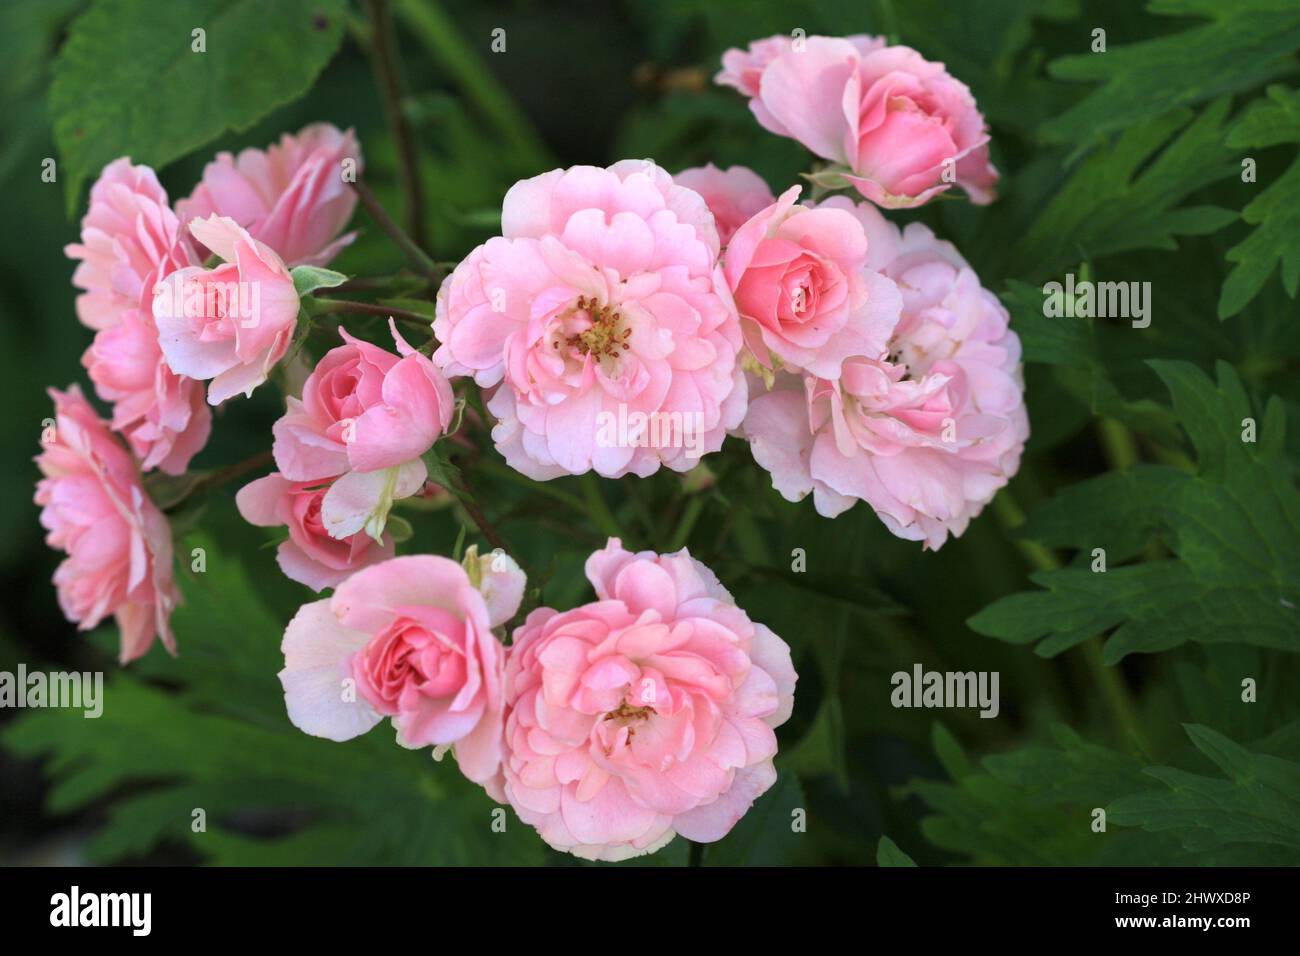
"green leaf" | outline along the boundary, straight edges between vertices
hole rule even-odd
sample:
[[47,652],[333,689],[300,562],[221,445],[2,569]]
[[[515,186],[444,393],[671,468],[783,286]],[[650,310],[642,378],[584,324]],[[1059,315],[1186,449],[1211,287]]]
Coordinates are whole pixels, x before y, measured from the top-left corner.
[[1118,834],[1095,834],[1091,829],[1091,810],[1113,799],[1151,786],[1135,759],[1086,741],[1066,726],[1052,726],[1052,741],[985,758],[978,766],[962,766],[959,775],[949,770],[952,782],[917,778],[900,790],[900,795],[917,795],[932,812],[920,822],[923,835],[935,846],[960,855],[978,865],[1085,865],[1106,862],[1106,854],[1123,855],[1125,838]]
[[[270,4],[252,0],[170,0],[165,4],[142,0],[99,0],[73,23],[54,68],[49,106],[62,165],[69,214],[77,208],[83,183],[121,155],[158,168],[206,144],[228,130],[244,130],[276,108],[303,95],[338,47],[341,38],[345,0],[280,0]],[[205,29],[206,52],[194,52],[192,30]]]
[[898,847],[896,843],[887,836],[882,835],[879,842],[877,853],[877,864],[882,867],[917,867],[915,861],[907,854]]
[[[1108,46],[1105,52],[1082,53],[1054,61],[1048,68],[1053,76],[1065,80],[1102,82],[1102,86],[1041,128],[1042,135],[1050,140],[1077,142],[1149,122],[1173,106],[1188,106],[1219,95],[1249,89],[1288,68],[1287,59],[1300,43],[1300,7],[1291,0],[1154,0],[1146,6],[1152,14],[1188,17],[1212,21],[1130,45]],[[1089,42],[1090,34],[1081,30],[1082,42]]]
[[290,273],[294,283],[295,289],[300,299],[305,297],[319,289],[335,288],[350,278],[345,274],[324,268],[306,265],[300,265],[292,269]]
[[1066,392],[1096,416],[1113,418],[1141,433],[1156,436],[1166,441],[1176,441],[1177,427],[1169,408],[1147,399],[1126,397],[1116,381],[1131,379],[1130,372],[1142,370],[1143,366],[1130,358],[1124,360],[1103,350],[1102,321],[1090,318],[1046,315],[1044,307],[1046,293],[1042,288],[1012,279],[1002,298],[1012,316],[1012,325],[1021,340],[1025,361],[1053,365],[1053,377]]
[[1085,158],[1022,238],[1013,255],[1031,275],[1049,272],[1080,257],[1090,259],[1144,248],[1175,249],[1174,236],[1207,234],[1237,219],[1233,212],[1212,206],[1179,206],[1190,193],[1232,174],[1237,169],[1223,143],[1223,125],[1230,103],[1224,97],[1197,114],[1185,109],[1168,112],[1124,133],[1114,142]]
[[[1225,318],[1240,312],[1259,292],[1280,263],[1283,285],[1289,297],[1295,298],[1300,282],[1300,157],[1280,175],[1272,180],[1268,187],[1245,207],[1241,217],[1256,229],[1244,240],[1227,252],[1226,258],[1235,265],[1222,287],[1218,308],[1219,318]],[[1285,142],[1300,142],[1300,91],[1290,91],[1282,87],[1270,87],[1267,100],[1256,102],[1233,127],[1228,136],[1228,145],[1235,147],[1267,147]]]
[[[1271,400],[1254,442],[1242,441],[1251,409],[1239,379],[1230,366],[1220,362],[1218,387],[1198,368],[1185,362],[1150,363],[1172,394],[1174,411],[1195,448],[1199,468],[1194,475],[1167,468],[1136,468],[1127,476],[1106,475],[1063,491],[1044,517],[1032,519],[1028,531],[1055,545],[1078,548],[1089,560],[1093,547],[1117,546],[1103,574],[1084,567],[1038,572],[1030,578],[1045,589],[1004,597],[969,619],[975,631],[1017,644],[1046,638],[1038,652],[1051,655],[1115,627],[1104,648],[1107,663],[1116,663],[1129,653],[1165,650],[1187,642],[1242,643],[1300,652],[1300,500],[1282,452],[1285,427],[1281,401]],[[1148,528],[1154,530],[1174,557],[1118,567],[1113,561],[1135,553]]]
[[1222,776],[1211,777],[1171,767],[1151,767],[1145,772],[1161,782],[1166,789],[1131,795],[1114,801],[1108,809],[1109,820],[1118,825],[1139,827],[1152,832],[1173,831],[1188,851],[1202,852],[1235,843],[1270,844],[1287,848],[1292,854],[1291,864],[1300,859],[1300,763],[1251,751],[1203,725],[1186,725],[1187,734],[1197,749],[1217,767]]

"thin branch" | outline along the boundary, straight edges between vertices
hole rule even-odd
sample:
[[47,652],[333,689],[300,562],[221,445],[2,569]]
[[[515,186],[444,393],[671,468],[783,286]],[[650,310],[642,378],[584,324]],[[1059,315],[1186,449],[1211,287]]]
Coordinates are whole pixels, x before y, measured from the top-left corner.
[[360,302],[345,300],[317,298],[313,310],[315,315],[346,314],[357,314],[376,315],[416,323],[426,330],[431,330],[432,322],[428,317],[416,312],[392,307],[377,303]]
[[435,284],[441,283],[442,275],[436,264],[392,219],[365,183],[358,181],[350,184],[373,221],[394,241],[415,270]]
[[407,227],[414,242],[421,249],[428,249],[428,238],[425,228],[424,206],[414,141],[409,121],[402,107],[404,92],[398,64],[398,54],[387,0],[370,0],[368,6],[372,30],[370,48],[378,86],[381,92],[388,121],[396,148],[400,182],[405,199]]
[[330,293],[342,293],[358,291],[388,291],[393,287],[404,283],[427,287],[431,282],[429,277],[408,272],[400,272],[392,275],[370,276],[361,276],[355,277],[329,289]]
[[243,460],[201,476],[189,486],[184,495],[170,507],[174,507],[198,493],[230,482],[248,473],[273,464],[274,460],[272,450],[267,450]]

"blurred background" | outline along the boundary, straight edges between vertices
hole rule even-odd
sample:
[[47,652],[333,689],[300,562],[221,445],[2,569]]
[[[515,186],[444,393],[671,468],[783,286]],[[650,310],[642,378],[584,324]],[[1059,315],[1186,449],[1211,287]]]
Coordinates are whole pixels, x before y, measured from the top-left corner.
[[[948,200],[895,218],[924,220],[968,256],[986,286],[1001,296],[1086,264],[1108,278],[1154,281],[1160,318],[1144,335],[1099,328],[1095,364],[1071,365],[1026,342],[1031,445],[1012,491],[937,554],[891,537],[862,504],[832,523],[778,497],[740,443],[707,460],[716,480],[701,489],[668,472],[643,481],[531,483],[509,472],[491,450],[458,460],[513,547],[542,572],[547,604],[588,599],[581,560],[615,531],[631,546],[668,550],[688,543],[750,611],[792,643],[801,677],[795,717],[780,733],[782,781],[728,839],[702,853],[679,839],[650,862],[871,864],[886,834],[919,863],[1267,862],[1285,860],[1286,844],[1218,842],[1208,848],[1139,822],[1096,841],[1078,814],[1153,783],[1142,768],[1183,759],[1204,772],[1180,725],[1191,720],[1284,755],[1296,706],[1276,694],[1247,714],[1231,707],[1239,673],[1259,674],[1275,687],[1294,676],[1293,655],[1246,644],[1192,644],[1107,668],[1124,697],[1118,711],[1098,681],[1098,662],[1080,647],[1052,657],[971,631],[966,618],[1028,584],[1035,562],[1013,528],[1057,491],[1118,466],[1127,450],[1147,461],[1186,445],[1147,357],[1233,362],[1256,403],[1280,393],[1291,413],[1286,446],[1297,460],[1296,306],[1272,277],[1248,309],[1222,323],[1214,314],[1228,249],[1249,232],[1243,224],[1174,242],[1178,224],[1142,218],[1183,205],[1245,206],[1220,130],[1200,172],[1167,169],[1159,183],[1133,187],[1168,144],[1158,139],[1128,165],[1086,166],[1123,125],[1053,140],[1043,127],[1083,100],[1092,86],[1048,74],[1047,62],[1085,52],[1098,25],[1114,47],[1176,35],[1202,22],[1150,15],[1134,2],[716,2],[672,0],[561,3],[409,0],[392,4],[405,90],[402,107],[415,132],[431,253],[451,263],[498,231],[501,197],[514,181],[559,166],[650,157],[671,171],[706,162],[752,166],[778,194],[811,166],[800,145],[762,132],[738,94],[711,84],[723,49],[777,33],[880,33],[912,46],[968,84],[991,125],[993,160],[1004,175],[999,203],[983,209]],[[185,547],[208,548],[209,572],[182,576],[187,605],[175,618],[181,658],[168,661],[160,648],[119,676],[112,633],[80,634],[60,616],[50,578],[60,557],[44,546],[32,497],[47,387],[88,382],[78,362],[92,335],[76,321],[65,244],[77,239],[85,187],[70,218],[63,183],[42,182],[42,160],[57,156],[47,102],[54,61],[84,0],[7,0],[0,8],[0,203],[0,373],[7,411],[0,419],[0,668],[105,670],[111,687],[101,720],[0,710],[0,862],[567,864],[513,817],[505,835],[489,831],[490,802],[453,771],[394,746],[385,728],[344,746],[303,737],[287,724],[276,678],[281,627],[310,593],[280,576],[264,532],[239,521],[228,486],[173,518]],[[369,55],[366,4],[346,4],[338,50],[306,95],[160,169],[172,200],[188,195],[216,150],[260,146],[318,119],[358,131],[371,184],[389,210],[400,208],[393,146]],[[1000,718],[891,708],[889,676],[920,661],[927,669],[1000,671]],[[283,397],[270,387],[222,407],[196,469],[220,467],[266,449]],[[394,249],[358,208],[359,241],[332,266],[351,275],[387,274],[402,265]],[[1237,94],[1234,110],[1295,69],[1294,51],[1239,79],[1167,104],[1203,109],[1214,94]],[[405,549],[450,553],[468,521],[451,507],[409,514],[417,536]],[[1289,163],[1294,142],[1256,149],[1263,174]],[[1157,529],[1119,554],[1162,548]],[[808,574],[790,573],[791,554],[804,548]],[[1125,732],[1126,720],[1145,729],[1140,747]],[[1191,113],[1159,135],[1175,140]],[[206,831],[193,830],[194,809],[205,810]],[[804,809],[806,833],[786,823]],[[1134,430],[1116,444],[1113,422]],[[1010,761],[980,770],[985,754]],[[224,4],[195,3],[205,16]]]

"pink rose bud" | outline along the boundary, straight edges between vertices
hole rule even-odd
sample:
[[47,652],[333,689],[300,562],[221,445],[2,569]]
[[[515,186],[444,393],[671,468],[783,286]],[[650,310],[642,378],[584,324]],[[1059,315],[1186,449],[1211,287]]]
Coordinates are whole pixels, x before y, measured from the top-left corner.
[[38,482],[34,501],[42,508],[40,519],[50,546],[68,553],[53,576],[63,614],[83,631],[95,628],[107,615],[114,615],[121,633],[119,659],[124,664],[145,654],[157,636],[174,655],[175,643],[168,620],[180,597],[173,582],[171,533],[166,518],[146,495],[134,462],[74,384],[67,392],[50,389],[55,405],[55,422],[43,437],[43,450],[35,460],[43,476]]
[[159,343],[168,366],[177,374],[209,381],[208,402],[214,406],[241,392],[247,395],[266,380],[272,367],[285,355],[297,323],[299,301],[293,280],[280,257],[266,245],[255,240],[230,218],[214,217],[189,223],[192,234],[224,261],[211,270],[195,265],[169,274],[155,286],[152,311],[159,333]]
[[732,289],[748,347],[761,366],[773,368],[773,356],[788,370],[804,370],[831,380],[839,376],[841,363],[851,355],[881,356],[898,319],[902,301],[894,282],[867,266],[868,238],[860,222],[850,213],[834,208],[807,208],[795,205],[800,186],[787,190],[779,200],[750,219],[736,233],[726,251],[725,274]]
[[451,425],[456,401],[447,380],[426,356],[411,347],[389,320],[398,355],[338,330],[345,344],[328,351],[305,381],[301,399],[287,398],[288,412],[275,423],[273,452],[280,472],[290,481],[307,482],[338,478],[323,500],[324,524],[332,536],[345,539],[365,527],[378,539],[391,501],[421,493],[428,475],[421,457]]
[[878,241],[884,273],[896,281],[903,298],[902,314],[883,356],[846,359],[838,380],[780,374],[772,390],[753,399],[742,428],[757,462],[771,473],[774,487],[787,499],[796,502],[812,492],[818,513],[831,518],[864,499],[894,534],[938,549],[950,534],[957,537],[1017,470],[1029,427],[1023,400],[1020,343],[999,300],[981,286],[977,276],[951,244],[938,240],[926,226],[913,222],[901,233],[871,206],[836,197],[821,206],[851,210]]
[[[393,558],[355,573],[341,584],[331,598],[304,605],[287,627],[284,638],[285,667],[280,673],[290,720],[306,733],[340,741],[364,733],[386,716],[391,718],[399,744],[414,748],[434,746],[436,757],[451,748],[463,774],[498,794],[502,739],[502,678],[506,651],[492,631],[494,618],[486,600],[462,566],[446,558],[422,555]],[[516,586],[494,581],[497,592],[523,593],[522,571],[508,559],[511,569],[500,572],[520,578]],[[497,606],[498,615],[512,616],[518,607]]]
[[151,309],[154,284],[178,269],[195,264],[167,198],[151,169],[120,159],[106,166],[91,190],[90,208],[82,223],[82,243],[66,246],[67,255],[80,260],[73,283],[86,291],[77,299],[78,316],[98,332],[82,360],[100,398],[113,404],[111,427],[122,434],[146,471],[157,468],[174,475],[183,473],[192,457],[204,446],[211,430],[211,414],[203,400],[203,384],[175,373],[163,362]]
[[998,173],[988,161],[988,128],[967,86],[949,75],[942,64],[930,62],[908,46],[887,46],[882,39],[866,37],[834,38],[814,36],[795,43],[782,36],[751,46],[749,55],[737,50],[727,51],[717,82],[735,87],[751,98],[750,107],[761,124],[774,134],[791,137],[819,156],[845,168],[844,178],[869,200],[885,208],[917,207],[957,183],[977,205],[992,202]]
[[537,480],[590,471],[609,477],[652,474],[662,465],[684,472],[721,445],[726,432],[743,418],[745,387],[737,359],[741,341],[737,317],[718,265],[719,242],[713,216],[699,194],[675,183],[666,172],[648,161],[623,161],[607,169],[582,166],[550,172],[515,184],[504,199],[501,236],[473,250],[440,288],[434,330],[440,344],[433,359],[449,376],[472,375],[483,388],[497,386],[487,407],[498,420],[492,435],[510,466]]
[[591,860],[620,860],[658,850],[679,834],[699,842],[719,841],[775,781],[776,728],[791,715],[796,678],[787,644],[765,627],[750,620],[709,570],[683,550],[675,554],[629,553],[614,538],[585,565],[598,601],[566,612],[538,608],[515,633],[506,668],[504,793],[512,806],[553,847]]
[[286,576],[317,591],[337,586],[356,569],[393,557],[394,547],[391,535],[384,534],[379,542],[360,532],[339,541],[328,534],[322,519],[322,503],[330,487],[330,482],[291,482],[278,473],[273,473],[243,486],[235,497],[241,515],[251,524],[264,527],[287,527],[289,536],[277,548],[277,562]]
[[356,195],[348,184],[359,179],[362,169],[361,152],[351,130],[341,132],[331,124],[309,124],[295,136],[286,134],[265,150],[245,149],[236,157],[225,151],[205,167],[202,181],[190,197],[177,203],[177,213],[184,223],[214,215],[231,218],[257,240],[272,248],[289,265],[325,265],[355,239],[355,232],[340,236],[355,209]]
[[673,175],[674,182],[699,193],[714,216],[721,244],[725,247],[738,228],[753,216],[774,202],[775,198],[766,183],[756,173],[744,166],[733,166],[724,171],[711,164],[687,169]]

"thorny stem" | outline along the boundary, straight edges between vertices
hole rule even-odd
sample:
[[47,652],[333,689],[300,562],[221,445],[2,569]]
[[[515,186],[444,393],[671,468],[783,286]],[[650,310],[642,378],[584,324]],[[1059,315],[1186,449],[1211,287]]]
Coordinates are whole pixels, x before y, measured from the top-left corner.
[[397,225],[364,182],[358,181],[350,184],[373,221],[394,241],[416,271],[436,285],[441,282],[442,275],[433,259]]
[[[1152,752],[1143,733],[1130,692],[1117,667],[1105,665],[1101,639],[1095,636],[1084,642],[1081,648],[1089,673],[1101,689],[1111,715],[1121,732],[1134,742],[1142,753],[1149,756]],[[1014,543],[1028,563],[1037,570],[1052,571],[1060,569],[1063,564],[1052,551],[1037,543],[1023,538],[1014,538]],[[994,510],[1006,530],[1011,531],[1024,522],[1024,513],[1005,487],[994,498]]]

